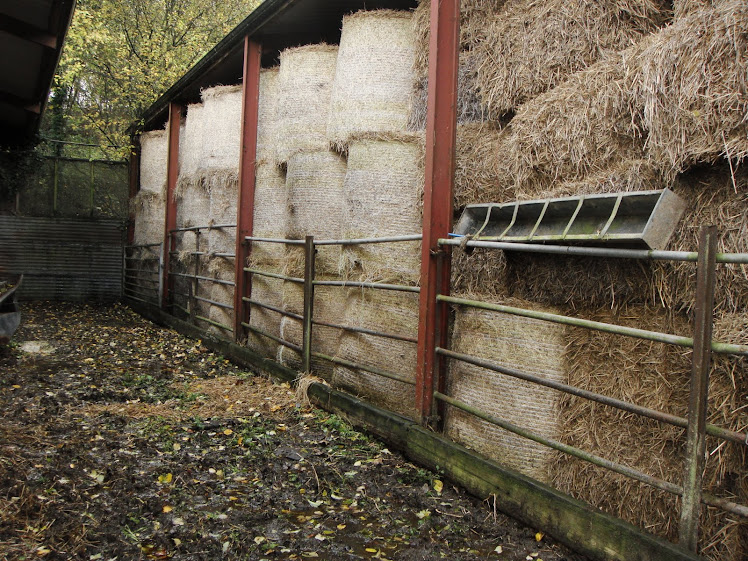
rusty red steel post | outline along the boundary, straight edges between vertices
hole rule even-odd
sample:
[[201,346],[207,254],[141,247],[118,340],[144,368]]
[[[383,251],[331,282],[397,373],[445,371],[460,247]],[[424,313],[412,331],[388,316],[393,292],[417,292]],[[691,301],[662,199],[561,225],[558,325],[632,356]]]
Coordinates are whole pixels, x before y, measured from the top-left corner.
[[163,290],[161,304],[162,309],[166,309],[170,303],[174,285],[173,278],[170,274],[171,255],[170,253],[173,249],[173,231],[176,227],[177,204],[175,194],[178,177],[179,165],[179,152],[180,130],[183,108],[181,104],[171,102],[169,106],[168,136],[167,183],[165,207],[165,226],[163,242],[163,259],[162,282]]
[[303,317],[302,372],[311,374],[312,368],[311,360],[312,356],[313,311],[314,307],[314,294],[315,264],[316,248],[314,242],[314,237],[307,235],[305,238],[305,263],[304,286],[304,310]]
[[708,389],[710,368],[716,269],[717,231],[714,226],[700,228],[694,325],[694,346],[692,356],[692,366],[689,401],[686,454],[679,536],[679,544],[696,553],[698,546],[699,522],[703,474],[705,462],[705,445]]
[[240,150],[235,255],[234,333],[235,341],[241,341],[244,333],[242,322],[249,323],[249,305],[242,299],[251,297],[251,276],[244,269],[252,247],[246,241],[246,236],[252,236],[255,188],[255,167],[257,151],[257,140],[259,89],[261,62],[261,45],[253,41],[247,35],[244,45],[244,58],[242,100],[241,145]]
[[[139,190],[140,178],[140,144],[138,136],[133,136],[131,140],[132,145],[128,168],[128,185],[129,183],[128,199],[130,203],[137,194]],[[128,220],[126,242],[129,246],[134,244],[134,228],[136,216],[131,203]]]
[[[450,272],[449,249],[438,246],[438,238],[447,238],[452,225],[457,113],[457,80],[459,56],[459,26],[460,0],[431,0],[431,7],[427,117],[426,130],[423,228],[416,380],[416,408],[423,424],[427,424],[431,417],[437,358],[435,352],[436,345],[446,346],[448,319],[448,307],[436,301],[436,294],[449,294]],[[440,271],[437,276],[438,254],[443,251],[447,253]]]

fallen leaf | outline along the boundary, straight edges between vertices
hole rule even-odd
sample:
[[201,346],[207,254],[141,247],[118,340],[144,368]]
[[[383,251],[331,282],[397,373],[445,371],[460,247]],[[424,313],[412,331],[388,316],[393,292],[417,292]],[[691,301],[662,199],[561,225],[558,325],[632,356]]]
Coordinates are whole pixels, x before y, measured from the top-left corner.
[[173,509],[173,507],[166,505],[162,509],[164,513],[168,513],[172,511]]
[[544,534],[540,532],[537,532],[535,535],[535,537],[536,541],[540,542],[544,536]]
[[168,484],[172,482],[173,477],[172,473],[167,473],[158,476],[158,482],[162,484]]
[[436,494],[441,494],[443,489],[443,483],[441,480],[436,479],[433,484],[434,490],[438,493]]
[[495,548],[494,552],[498,554],[501,554],[503,551],[503,549],[501,545],[499,545]]

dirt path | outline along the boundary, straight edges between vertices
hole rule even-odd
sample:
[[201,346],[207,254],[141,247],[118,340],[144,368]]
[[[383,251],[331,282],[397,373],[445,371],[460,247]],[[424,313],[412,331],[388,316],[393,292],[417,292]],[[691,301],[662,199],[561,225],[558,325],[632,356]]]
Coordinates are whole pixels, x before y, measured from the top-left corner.
[[235,560],[367,559],[416,560],[583,560],[534,530],[519,525],[435,474],[415,466],[327,412],[300,406],[291,390],[241,370],[196,342],[152,325],[122,306],[100,307],[26,303],[23,321],[12,346],[0,351],[0,559],[71,559],[108,561],[134,559]]

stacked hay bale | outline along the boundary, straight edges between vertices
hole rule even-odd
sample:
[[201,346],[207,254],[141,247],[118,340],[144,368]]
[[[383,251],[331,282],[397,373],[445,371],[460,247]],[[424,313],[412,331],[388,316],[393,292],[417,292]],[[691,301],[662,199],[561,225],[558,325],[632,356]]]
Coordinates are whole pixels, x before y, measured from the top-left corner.
[[[346,166],[345,159],[330,150],[326,132],[338,51],[338,46],[309,45],[287,50],[281,53],[277,85],[278,108],[275,126],[279,139],[275,151],[275,161],[286,168],[286,191],[288,215],[284,237],[298,239],[311,235],[318,239],[340,239],[343,204],[343,184]],[[341,324],[342,315],[333,292],[329,298],[326,291],[318,291],[315,300],[315,320]],[[325,278],[338,273],[340,255],[339,246],[320,248],[317,258],[316,278]],[[303,291],[298,284],[287,282],[283,286],[282,307],[292,313],[300,314],[303,310]],[[285,274],[297,277],[303,277],[303,250],[298,246],[285,247]],[[300,321],[294,318],[284,316],[280,323],[280,337],[300,347],[302,342]],[[338,332],[318,329],[315,338],[315,350],[330,355],[336,355]],[[300,358],[297,352],[281,345],[278,352],[278,361],[295,368],[300,368]],[[328,365],[316,364],[316,368],[323,374]]]
[[[380,10],[358,12],[344,18],[327,133],[330,144],[338,151],[347,155],[347,169],[344,182],[343,225],[339,236],[348,239],[399,236],[421,233],[422,182],[419,137],[407,132],[409,109],[408,97],[413,79],[415,44],[411,13]],[[416,284],[420,271],[420,242],[347,245],[341,251],[341,271],[348,279]],[[387,333],[395,331],[404,336],[415,337],[417,323],[417,299],[408,294],[391,293],[378,290],[351,290],[347,295],[344,324]],[[346,332],[340,340],[338,355],[345,360],[388,371],[412,381],[415,374],[415,345],[403,341]],[[364,371],[335,366],[333,385],[363,396],[381,405],[408,415],[414,414],[413,386]],[[394,367],[391,357],[399,357]],[[393,324],[388,318],[400,318]]]
[[[513,89],[510,74],[534,68],[515,60],[510,68],[498,60],[482,60],[480,90],[493,122],[484,141],[496,160],[465,150],[468,143],[458,142],[457,207],[469,203],[670,188],[687,201],[688,209],[666,249],[694,250],[699,226],[715,222],[720,229],[719,251],[746,252],[747,173],[737,165],[748,155],[745,55],[748,50],[748,4],[735,0],[676,3],[676,20],[659,31],[667,12],[655,3],[578,3],[556,12],[561,16],[569,10],[623,10],[632,16],[607,21],[614,26],[631,25],[623,35],[633,44],[598,44],[594,33],[574,34],[527,56],[555,64],[557,54],[572,53],[574,63],[550,78],[526,80]],[[518,298],[540,306],[553,306],[564,314],[685,335],[689,335],[695,282],[694,264],[655,263],[475,252],[470,256],[456,248],[453,261],[453,287],[458,294],[478,291],[482,300]],[[565,331],[564,368],[570,384],[679,415],[686,411],[690,354],[676,348],[590,332]],[[561,402],[562,415],[556,419],[561,440],[679,484],[685,431],[648,421],[567,395]],[[558,487],[659,534],[675,539],[678,502],[672,497],[555,453],[546,476]],[[710,390],[710,417],[716,424],[737,430],[746,429],[746,359],[715,357]],[[715,334],[736,343],[744,338],[748,305],[746,274],[739,266],[720,266]],[[748,496],[744,446],[710,440],[711,451],[705,484],[707,492],[746,504]],[[747,549],[735,518],[707,508],[703,518],[703,554],[714,559],[742,559]],[[507,2],[492,24],[510,29],[522,18],[501,23],[501,16],[523,2]],[[485,50],[501,53],[502,38],[485,38]],[[553,16],[526,18],[530,29],[540,29]],[[460,173],[462,157],[475,179],[462,180]],[[526,2],[529,13],[554,3]],[[458,311],[455,327],[462,329],[466,312]],[[457,346],[468,336],[454,335]],[[486,171],[470,170],[470,162]],[[599,37],[612,37],[605,29]]]
[[[287,238],[288,229],[288,203],[284,172],[276,163],[276,114],[279,68],[262,69],[260,74],[255,197],[253,208],[253,231],[255,236],[279,239]],[[286,270],[286,247],[281,244],[256,242],[252,244],[249,262],[250,267],[282,275]],[[282,308],[284,280],[258,275],[252,275],[252,298],[267,305]],[[281,337],[281,316],[276,312],[257,306],[251,306],[249,324],[276,337]],[[270,338],[250,332],[248,345],[268,358],[276,358],[280,346]]]
[[[204,132],[200,162],[200,173],[210,197],[208,225],[236,225],[237,213],[239,158],[241,136],[242,90],[240,86],[219,86],[204,90],[201,95],[204,109]],[[215,254],[233,254],[235,250],[235,228],[220,228],[207,230],[208,254],[204,260],[209,276],[221,280],[234,281],[234,258],[223,257]],[[233,305],[234,291],[231,285],[215,283],[209,289],[210,299],[224,306],[212,305],[207,318],[224,326],[233,326]],[[231,335],[225,328],[211,326],[210,330],[221,336]]]
[[168,147],[168,136],[165,130],[157,130],[143,133],[140,137],[140,188],[132,202],[136,216],[134,228],[134,243],[138,245],[144,244],[161,243],[164,237],[166,178]]

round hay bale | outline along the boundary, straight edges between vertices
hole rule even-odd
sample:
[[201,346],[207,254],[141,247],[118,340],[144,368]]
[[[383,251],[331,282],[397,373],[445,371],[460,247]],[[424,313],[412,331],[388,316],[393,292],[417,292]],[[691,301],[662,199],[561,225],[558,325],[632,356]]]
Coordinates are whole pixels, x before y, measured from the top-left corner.
[[[278,308],[282,307],[284,280],[257,275],[253,275],[251,298],[257,301]],[[250,309],[249,324],[253,327],[260,329],[277,337],[281,337],[281,324],[282,316],[278,313],[253,304]],[[273,340],[253,332],[248,331],[248,346],[265,357],[275,359],[278,353],[279,345]],[[264,268],[261,264],[257,264],[258,268]]]
[[203,104],[203,117],[204,125],[200,163],[200,168],[207,177],[214,174],[238,173],[240,149],[242,113],[242,85],[233,85],[231,86],[217,86],[201,91],[201,97]]
[[[320,286],[315,288],[314,307],[314,321],[333,323],[338,325],[345,324],[345,297],[341,295],[341,288]],[[342,333],[340,329],[321,325],[314,325],[312,331],[312,352],[316,352],[331,356],[337,356]],[[303,314],[303,286],[293,283],[286,283],[283,292],[283,308],[294,313]],[[284,317],[281,322],[281,337],[301,347],[303,343],[302,321],[294,318]],[[278,360],[282,364],[298,370],[301,368],[301,358],[297,352],[287,347],[281,346],[278,353]],[[327,360],[312,357],[312,369],[315,375],[319,376],[326,380],[331,380],[333,372],[333,364]]]
[[226,308],[210,304],[208,304],[208,319],[221,324],[229,328],[227,329],[212,325],[209,326],[208,331],[224,339],[233,339],[233,331],[234,319],[233,302],[234,292],[233,287],[226,285],[215,284],[209,289],[210,299],[228,306],[232,306],[232,308]]
[[669,165],[678,172],[694,164],[702,162],[710,163],[723,157],[738,163],[748,156],[748,75],[745,70],[748,60],[748,4],[742,0],[727,0],[695,10],[656,34],[639,56],[639,74],[633,95],[642,106],[642,123],[647,132],[647,153],[652,160]]
[[[674,20],[679,20],[689,15],[695,11],[702,9],[707,6],[715,4],[714,0],[673,0],[673,12]],[[716,0],[718,2],[722,0]]]
[[343,17],[341,37],[326,135],[335,149],[344,152],[352,135],[369,132],[394,133],[406,130],[409,111],[408,100],[413,80],[413,65],[415,44],[410,12],[387,10],[362,11]]
[[664,24],[670,12],[666,2],[655,0],[587,0],[572,2],[564,0],[513,0],[506,2],[502,10],[479,22],[471,21],[469,31],[482,39],[474,42],[475,55],[479,60],[477,77],[481,98],[491,114],[499,115],[515,111],[518,106],[561,83],[572,74],[589,66],[602,58],[606,52],[626,49]]
[[277,127],[278,110],[277,108],[279,67],[262,69],[260,73],[257,141],[257,162],[258,166],[263,164],[274,163],[276,159]]
[[[286,185],[288,196],[289,219],[287,232],[290,239],[304,239],[308,234],[318,239],[340,239],[342,232],[342,218],[345,206],[344,190],[343,186],[346,172],[346,160],[337,154],[328,150],[309,152],[296,152],[288,162]],[[332,246],[317,255],[317,272],[337,271],[339,267],[340,246]]]
[[[420,150],[418,143],[412,141],[366,138],[350,142],[344,186],[345,205],[343,219],[343,236],[348,239],[395,236],[421,233],[421,222],[422,176],[419,164]],[[401,280],[409,282],[417,282],[420,276],[420,241],[345,246],[342,255],[350,270],[358,269],[365,278],[383,280]]]
[[276,111],[277,137],[276,162],[287,163],[294,153],[301,151],[317,151],[327,149],[329,145],[326,134],[333,80],[335,75],[338,47],[325,45],[310,45],[284,50],[280,56],[280,67],[277,87],[278,103]]
[[[579,329],[570,329],[566,341],[566,359],[569,365],[568,381],[571,385],[676,415],[686,416],[690,375],[690,351],[672,346]],[[573,396],[563,396],[561,404],[563,413],[561,441],[635,468],[655,477],[679,483],[684,469],[682,452],[685,447],[685,430],[645,419]],[[679,513],[679,500],[672,495],[556,452],[551,469],[554,486],[597,507],[672,540],[676,539]],[[744,406],[748,390],[742,380],[733,376],[744,369],[744,359],[730,359],[726,363],[718,356],[710,378],[709,421],[732,428],[745,428]],[[745,446],[726,444],[718,447],[715,439],[707,437],[708,456],[703,489],[711,494],[736,498],[745,504],[746,497]],[[653,330],[687,335],[692,331],[687,319],[670,311],[634,306],[615,312],[609,310],[585,311],[576,315],[589,319]],[[744,545],[739,547],[740,527],[733,517],[704,508],[700,540],[703,554],[713,559],[741,560],[745,553]],[[722,324],[718,317],[715,333],[722,335],[723,328],[734,329],[733,318]],[[744,335],[745,319],[743,315],[742,322]]]
[[[565,382],[566,368],[563,356],[567,327],[537,320],[482,310],[459,307],[455,316],[451,347],[454,351],[488,360],[494,363],[557,382]],[[559,433],[559,407],[560,395],[558,391],[458,361],[452,360],[449,364],[447,387],[449,395],[482,411],[548,438],[557,438]],[[455,408],[447,407],[445,431],[452,439],[502,463],[502,464],[543,482],[549,482],[549,465],[553,457],[551,449],[502,429]],[[500,302],[507,305],[544,311],[558,311],[539,307],[529,302],[509,299]]]
[[143,133],[140,137],[140,183],[138,192],[131,202],[133,212],[135,217],[134,234],[134,244],[162,243],[164,235],[166,178],[168,146],[168,136],[165,130],[157,130]]
[[203,139],[205,132],[204,106],[200,103],[188,105],[184,124],[180,132],[179,155],[179,174],[176,195],[180,196],[182,189],[202,183],[201,168],[201,163],[203,148]]
[[[345,325],[416,338],[418,322],[418,296],[414,294],[373,290],[351,290],[348,294],[345,318]],[[410,380],[415,380],[416,361],[416,344],[364,334],[346,332],[342,337],[337,355],[342,359],[393,373]],[[335,366],[332,383],[334,387],[362,397],[374,404],[412,418],[416,417],[415,406],[415,386],[360,370],[355,370],[341,366]]]
[[[256,169],[253,227],[254,236],[282,239],[287,239],[289,216],[288,193],[286,187],[286,177],[282,170],[273,164],[269,163],[260,163]],[[263,242],[253,242],[251,249],[252,257],[264,261],[284,258],[286,253],[286,247],[282,244]]]
[[[238,180],[224,182],[221,186],[215,184],[211,187],[210,193],[209,225],[237,225]],[[236,228],[220,228],[208,230],[207,234],[209,251],[213,253],[234,253],[236,245]]]

